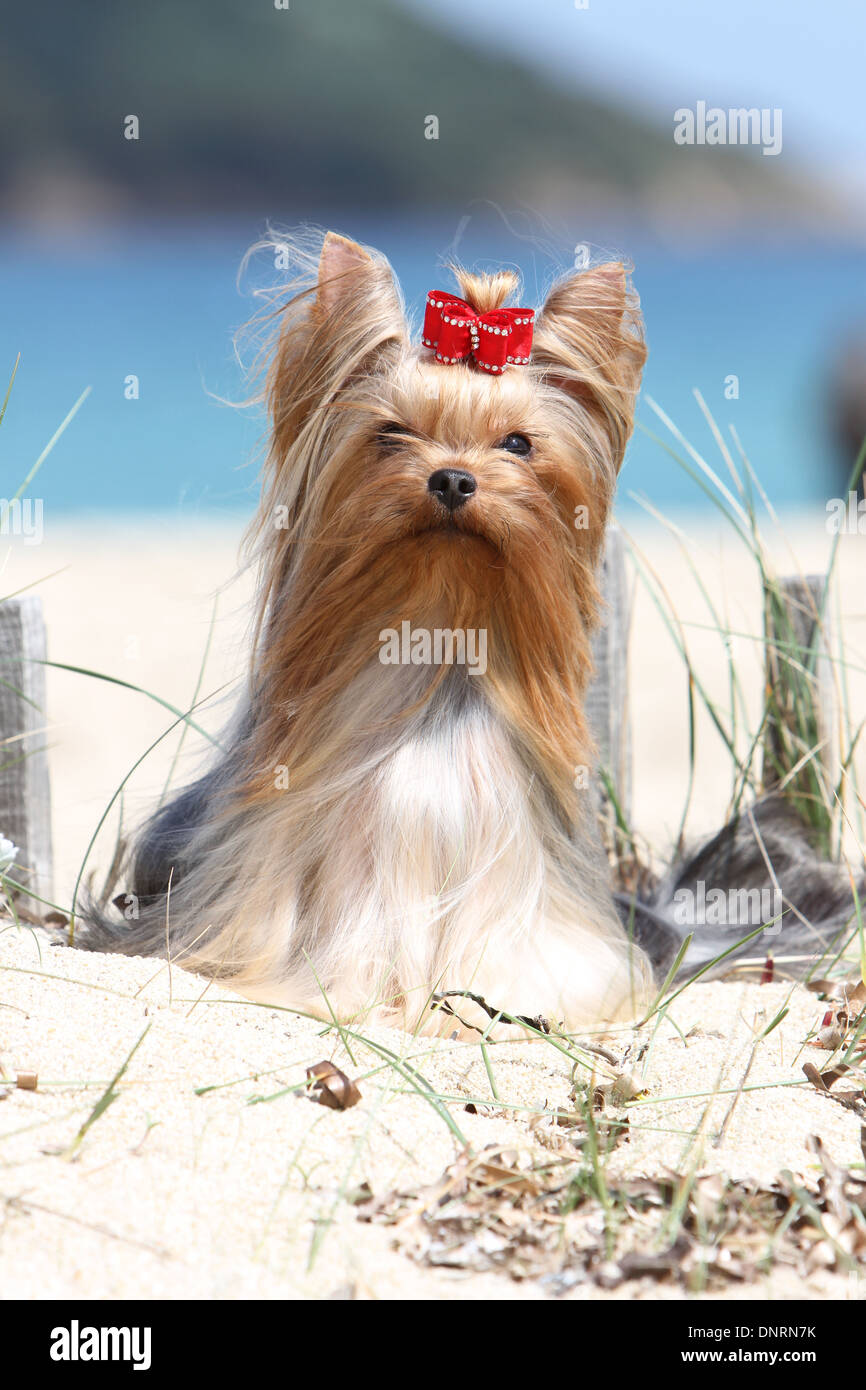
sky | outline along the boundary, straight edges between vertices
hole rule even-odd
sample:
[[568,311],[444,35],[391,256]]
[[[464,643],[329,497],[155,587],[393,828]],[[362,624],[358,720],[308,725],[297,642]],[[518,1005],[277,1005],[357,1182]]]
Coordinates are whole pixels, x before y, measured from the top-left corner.
[[710,105],[782,108],[785,157],[813,167],[847,188],[859,207],[866,209],[866,118],[864,114],[864,60],[866,56],[866,5],[863,0],[652,0],[588,0],[588,9],[577,8],[574,0],[402,0],[434,22],[489,46],[496,44],[550,71],[567,85],[590,85],[672,127],[674,110],[705,99]]

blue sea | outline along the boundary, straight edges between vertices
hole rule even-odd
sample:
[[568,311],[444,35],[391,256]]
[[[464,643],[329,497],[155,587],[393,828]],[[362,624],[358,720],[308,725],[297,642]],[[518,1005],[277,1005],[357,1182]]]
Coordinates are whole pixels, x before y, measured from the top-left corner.
[[[141,226],[85,238],[0,238],[0,399],[18,353],[22,359],[0,434],[3,495],[10,498],[83,389],[91,392],[27,491],[44,499],[46,518],[76,511],[164,513],[189,518],[230,511],[249,512],[254,503],[263,418],[225,403],[242,399],[246,388],[232,348],[232,333],[252,315],[256,304],[237,288],[237,267],[261,226],[211,223],[200,226]],[[698,388],[724,433],[732,425],[775,505],[802,505],[840,494],[852,461],[838,457],[827,404],[831,369],[848,337],[866,332],[866,254],[847,248],[756,244],[683,254],[634,239],[622,247],[632,259],[645,316],[650,353],[638,419],[645,428],[670,440],[646,399],[651,396],[712,466],[724,466],[692,392]],[[425,290],[444,282],[436,267],[449,251],[454,229],[346,216],[345,226],[390,255],[410,306],[420,315]],[[620,508],[632,508],[631,493],[665,509],[707,504],[698,488],[659,443],[639,428],[629,450],[620,488]],[[477,246],[468,234],[457,250],[462,259],[503,259],[522,268],[530,297],[545,285],[559,266],[532,244],[503,234],[498,245]],[[138,399],[127,397],[127,379],[138,378]]]

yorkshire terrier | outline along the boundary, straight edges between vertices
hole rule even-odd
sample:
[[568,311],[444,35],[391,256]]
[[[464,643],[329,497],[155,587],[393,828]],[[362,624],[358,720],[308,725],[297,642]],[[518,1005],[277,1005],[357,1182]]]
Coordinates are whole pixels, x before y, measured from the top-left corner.
[[[591,671],[590,638],[600,613],[597,578],[605,527],[633,417],[645,351],[636,301],[618,262],[571,274],[554,287],[540,311],[503,307],[518,287],[515,273],[456,274],[460,293],[430,293],[421,343],[413,342],[392,270],[382,256],[331,232],[279,315],[279,334],[267,378],[271,439],[254,539],[261,576],[249,688],[222,761],[150,820],[135,852],[125,921],[94,923],[86,944],[136,954],[163,953],[255,997],[325,1016],[387,1020],[405,1027],[454,1028],[436,1000],[454,990],[468,990],[508,1013],[578,1027],[631,1012],[647,993],[651,972],[642,951],[627,939],[613,902],[582,770],[594,761],[583,701]],[[468,642],[475,660],[455,661]]]
[[[281,307],[265,392],[271,419],[270,447],[253,541],[261,576],[249,686],[221,762],[149,821],[134,853],[125,921],[94,916],[84,945],[134,954],[163,954],[257,998],[328,1018],[386,1021],[410,1029],[454,1030],[453,993],[465,990],[511,1018],[542,1019],[570,1030],[635,1014],[653,987],[650,960],[620,921],[583,776],[595,759],[584,707],[600,601],[597,577],[608,516],[633,417],[645,352],[638,306],[621,263],[602,264],[561,278],[538,310],[505,307],[518,288],[514,273],[475,274],[455,267],[459,291],[428,294],[421,342],[413,342],[392,271],[383,256],[329,232]],[[651,932],[656,962],[668,951],[663,913],[636,919]]]

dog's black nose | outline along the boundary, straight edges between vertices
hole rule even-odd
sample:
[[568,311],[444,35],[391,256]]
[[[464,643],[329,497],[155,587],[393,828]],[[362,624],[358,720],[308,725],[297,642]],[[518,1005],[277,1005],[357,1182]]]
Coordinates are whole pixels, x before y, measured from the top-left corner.
[[428,478],[428,490],[452,512],[463,505],[477,491],[477,482],[473,475],[467,471],[455,469],[439,469]]

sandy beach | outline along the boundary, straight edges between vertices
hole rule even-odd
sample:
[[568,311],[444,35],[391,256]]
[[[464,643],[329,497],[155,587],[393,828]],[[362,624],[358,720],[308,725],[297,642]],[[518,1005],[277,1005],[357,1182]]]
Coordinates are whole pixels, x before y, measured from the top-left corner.
[[[0,1107],[1,1297],[182,1297],[543,1298],[551,1287],[499,1273],[433,1267],[397,1248],[391,1225],[361,1220],[348,1192],[411,1193],[439,1178],[462,1146],[436,1109],[366,1042],[349,1044],[316,1022],[253,1005],[173,965],[78,953],[8,924],[0,932]],[[859,1117],[811,1087],[801,1070],[823,1005],[804,990],[785,985],[712,984],[686,990],[641,1065],[641,1098],[628,1108],[629,1138],[608,1160],[614,1178],[680,1172],[684,1163],[740,1181],[770,1182],[784,1168],[813,1188],[821,1168],[807,1141],[818,1133],[835,1163],[862,1169]],[[217,589],[220,593],[201,694],[227,687],[243,672],[250,576],[235,578],[239,525],[126,519],[48,524],[41,548],[9,542],[2,581],[7,594],[31,584],[44,600],[51,660],[117,676],[187,709],[198,687]],[[56,902],[67,906],[85,849],[105,807],[137,759],[171,725],[172,715],[144,695],[70,672],[49,670],[47,721],[52,776]],[[569,1103],[572,1063],[546,1044],[513,1044],[493,1051],[500,1103],[473,1115],[465,1103],[491,1104],[490,1084],[477,1048],[372,1029],[368,1040],[411,1062],[439,1094],[452,1096],[461,1136],[476,1150],[499,1145],[531,1164],[549,1151],[549,1111]],[[630,664],[636,825],[657,853],[664,855],[679,820],[688,779],[687,692],[682,663],[645,588],[636,588]],[[737,658],[753,710],[761,689],[758,585],[748,558],[712,526],[683,519],[703,581],[737,633]],[[724,652],[687,563],[661,528],[642,525],[632,532],[645,566],[674,598],[697,670],[714,698],[726,699]],[[866,711],[866,610],[863,599],[863,538],[851,536],[840,544],[838,607],[848,637],[850,709]],[[730,790],[726,753],[702,714],[690,829],[695,835],[718,824]],[[831,1263],[808,1276],[786,1265],[721,1297],[862,1296],[862,1283]],[[338,1113],[295,1093],[308,1067],[326,1059],[360,1079],[361,1103]],[[177,752],[176,730],[148,756],[124,792],[123,823],[130,826],[160,794]],[[831,545],[821,517],[788,525],[796,560],[774,546],[781,572],[821,572]],[[610,1289],[606,1297],[681,1297],[682,1289],[635,1277]],[[755,1052],[744,1093],[716,1142],[761,1025],[785,1008],[789,1012]],[[114,1103],[74,1142],[96,1102],[139,1039]],[[115,807],[89,861],[99,882],[111,856],[119,806]],[[188,736],[174,773],[176,782],[191,774],[205,741]],[[578,1283],[562,1297],[599,1297],[599,1287]],[[226,708],[211,707],[200,718],[217,731]],[[17,1074],[38,1072],[35,1092],[14,1086]],[[608,1044],[620,1051],[633,1043],[621,1036]]]
[[[545,1043],[507,1044],[490,1049],[498,1104],[477,1047],[372,1028],[343,1040],[319,1023],[249,1003],[207,981],[156,961],[93,955],[55,946],[13,929],[1,933],[2,1060],[7,1076],[37,1071],[38,1090],[10,1089],[2,1102],[0,1298],[214,1298],[531,1299],[555,1296],[550,1284],[472,1268],[430,1266],[399,1241],[401,1228],[364,1220],[364,1201],[397,1191],[413,1197],[458,1158],[463,1144],[409,1077],[419,1076],[439,1095],[448,1096],[461,1139],[482,1154],[490,1147],[523,1169],[559,1159],[569,1140],[552,1115],[570,1108],[572,1062]],[[803,1046],[822,1010],[813,995],[784,986],[713,984],[686,990],[636,1073],[644,1098],[620,1110],[630,1136],[609,1158],[608,1181],[695,1170],[743,1182],[771,1183],[783,1168],[812,1193],[822,1170],[807,1142],[817,1133],[836,1165],[862,1165],[859,1117],[811,1087],[802,1074]],[[863,1297],[862,1280],[816,1262],[807,1279],[784,1264],[759,1279],[715,1289],[715,1297]],[[350,1110],[334,1111],[290,1091],[321,1060],[329,1060],[357,1080],[362,1100]],[[636,1276],[605,1292],[592,1282],[568,1289],[566,1297],[683,1297],[681,1287]],[[725,1122],[754,1046],[754,1031],[787,1004],[790,1012],[753,1057],[746,1090]],[[100,1097],[137,1043],[112,1105],[75,1141]],[[624,1030],[606,1042],[621,1052],[630,1041]],[[594,1078],[603,1085],[611,1068],[600,1058]],[[383,1064],[382,1047],[396,1056],[404,1070]]]

